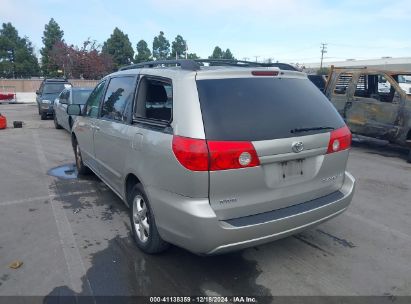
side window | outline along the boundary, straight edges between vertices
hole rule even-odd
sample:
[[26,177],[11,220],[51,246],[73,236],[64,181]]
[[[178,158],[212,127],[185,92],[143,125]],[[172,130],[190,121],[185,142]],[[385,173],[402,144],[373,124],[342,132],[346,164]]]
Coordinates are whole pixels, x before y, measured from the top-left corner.
[[63,91],[61,99],[63,99],[67,102],[69,98],[70,94],[70,90],[67,90],[67,89]]
[[59,95],[58,99],[59,98],[60,99],[64,99],[64,97],[66,90],[63,90]]
[[168,122],[172,120],[173,97],[173,92],[171,80],[170,81],[156,78],[145,77],[140,80],[140,83],[137,101],[136,114],[137,118],[164,122]]
[[355,94],[356,97],[361,97],[375,99],[382,102],[392,102],[394,97],[395,89],[388,80],[383,74],[362,74],[359,78],[356,89]]
[[86,105],[84,109],[84,114],[87,116],[91,117],[96,118],[98,114],[99,106],[103,93],[104,93],[105,81],[101,81],[95,88],[90,95],[87,101]]
[[338,77],[334,90],[334,94],[341,95],[345,95],[346,93],[347,88],[351,82],[352,78],[352,74],[345,73],[341,73]]
[[128,118],[127,111],[130,112],[127,106],[131,106],[134,95],[135,87],[135,77],[127,76],[121,77],[112,78],[109,83],[103,103],[101,113],[101,118],[119,121],[123,122],[127,122]]

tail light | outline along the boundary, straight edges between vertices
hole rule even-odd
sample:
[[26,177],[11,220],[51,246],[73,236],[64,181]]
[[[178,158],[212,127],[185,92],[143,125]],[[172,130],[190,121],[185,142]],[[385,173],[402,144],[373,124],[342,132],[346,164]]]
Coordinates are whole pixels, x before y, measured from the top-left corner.
[[254,76],[276,76],[280,73],[277,71],[273,71],[269,70],[267,71],[263,70],[259,70],[257,71],[253,71],[250,73]]
[[177,136],[173,136],[172,148],[175,155],[178,161],[186,168],[193,171],[208,171],[209,167],[209,158],[207,145],[205,140],[188,138],[184,137]]
[[251,142],[247,142],[211,141],[207,141],[208,146],[210,155],[210,171],[214,171],[232,169],[244,168],[248,167],[252,167],[260,165],[259,159],[255,150]]
[[328,147],[327,154],[345,150],[351,147],[351,143],[352,135],[348,127],[345,124],[345,126],[339,129],[335,130],[331,132],[330,139]]
[[178,161],[186,168],[193,171],[215,171],[233,169],[252,167],[261,165],[260,164],[258,156],[251,142],[225,141],[208,141],[200,139],[195,139],[177,136],[174,136],[172,145],[173,151]]

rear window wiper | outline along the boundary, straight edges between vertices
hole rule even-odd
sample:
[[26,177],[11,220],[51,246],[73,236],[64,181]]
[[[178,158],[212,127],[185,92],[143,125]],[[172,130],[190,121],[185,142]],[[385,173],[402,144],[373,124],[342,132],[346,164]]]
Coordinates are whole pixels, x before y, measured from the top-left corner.
[[336,128],[325,126],[321,126],[319,127],[303,128],[298,128],[290,130],[291,133],[297,133],[313,131],[322,130],[333,130]]

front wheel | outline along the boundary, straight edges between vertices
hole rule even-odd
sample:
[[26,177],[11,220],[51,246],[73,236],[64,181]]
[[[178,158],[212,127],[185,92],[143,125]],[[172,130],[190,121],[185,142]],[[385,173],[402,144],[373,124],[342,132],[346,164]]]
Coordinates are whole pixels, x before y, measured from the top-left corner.
[[56,115],[54,115],[54,125],[56,129],[61,129],[62,128],[60,124],[59,126]]
[[133,237],[138,247],[144,252],[150,254],[160,253],[168,248],[169,244],[162,240],[158,232],[150,203],[141,184],[138,184],[133,187],[129,196],[131,209],[130,216]]
[[46,120],[47,118],[47,113],[43,112],[41,114],[41,120]]
[[77,141],[75,141],[74,146],[74,150],[76,163],[76,167],[79,175],[85,175],[89,173],[89,171],[88,167],[85,166],[82,160],[82,157],[79,145],[78,145]]
[[410,163],[411,163],[411,149],[410,147],[409,153],[407,158],[407,162]]

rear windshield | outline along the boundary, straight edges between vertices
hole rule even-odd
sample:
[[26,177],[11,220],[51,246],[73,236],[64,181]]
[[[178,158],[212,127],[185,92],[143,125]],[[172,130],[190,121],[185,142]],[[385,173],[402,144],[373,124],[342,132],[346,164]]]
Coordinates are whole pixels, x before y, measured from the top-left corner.
[[91,92],[91,90],[73,90],[73,97],[72,95],[73,104],[85,104]]
[[[326,97],[307,79],[269,78],[237,78],[235,79],[226,79],[198,80],[197,84],[206,137],[211,140],[244,141],[257,141],[308,135],[323,132],[329,132],[331,129],[317,130],[322,127],[336,129],[343,126],[344,122],[338,113]],[[318,128],[312,131],[295,132],[295,129],[306,129],[308,128]]]
[[47,83],[49,84],[45,84],[43,92],[45,94],[55,94],[59,93],[65,89],[65,84],[63,83]]

